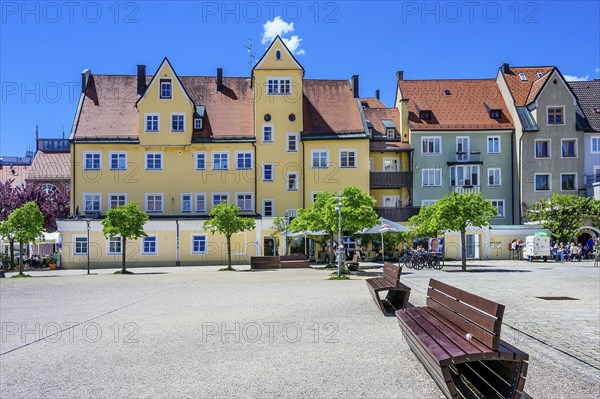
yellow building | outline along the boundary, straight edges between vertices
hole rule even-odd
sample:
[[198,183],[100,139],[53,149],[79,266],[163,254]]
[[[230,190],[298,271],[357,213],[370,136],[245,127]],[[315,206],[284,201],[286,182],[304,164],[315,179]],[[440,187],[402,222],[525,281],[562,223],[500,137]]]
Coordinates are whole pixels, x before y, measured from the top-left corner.
[[[219,67],[216,76],[178,76],[166,57],[152,76],[146,75],[146,66],[138,66],[138,75],[95,75],[89,69],[82,72],[82,90],[71,135],[71,203],[73,218],[58,222],[62,237],[62,267],[84,267],[89,256],[95,267],[114,266],[120,261],[121,243],[120,238],[104,239],[99,222],[108,209],[136,200],[151,218],[145,229],[148,237],[127,244],[128,263],[145,265],[190,265],[225,262],[225,237],[208,233],[201,228],[212,208],[222,202],[236,203],[245,215],[256,219],[256,230],[236,234],[232,240],[234,262],[248,262],[250,256],[273,254],[274,243],[271,237],[273,218],[308,206],[316,193],[324,191],[336,192],[351,184],[369,192],[374,171],[383,173],[385,158],[398,158],[396,172],[409,170],[409,158],[403,156],[409,146],[402,141],[399,119],[394,119],[398,137],[388,140],[371,140],[368,122],[358,94],[358,75],[349,80],[304,80],[304,70],[280,39],[276,38],[253,69],[250,77],[225,77]],[[390,195],[401,200],[386,205],[408,205],[411,197],[406,186],[374,188],[373,194],[381,207]],[[398,144],[403,147],[399,157]]]

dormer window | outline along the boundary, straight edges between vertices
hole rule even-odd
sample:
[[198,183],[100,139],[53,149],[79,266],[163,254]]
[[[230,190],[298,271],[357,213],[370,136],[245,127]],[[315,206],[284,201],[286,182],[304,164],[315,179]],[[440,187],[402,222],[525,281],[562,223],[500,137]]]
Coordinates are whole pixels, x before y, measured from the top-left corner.
[[421,120],[431,120],[431,111],[429,110],[421,110],[419,116]]
[[527,81],[527,78],[525,74],[523,73],[519,73],[519,77],[521,81]]
[[545,73],[539,72],[536,74],[538,78],[541,78],[544,74]]
[[197,130],[202,130],[202,119],[200,118],[195,118],[194,121],[194,129]]
[[498,109],[491,109],[489,115],[490,113],[490,118],[495,119],[500,119],[502,115],[502,111]]
[[449,89],[445,89],[447,90],[444,90],[445,95],[451,95],[451,91]]
[[171,99],[172,97],[172,86],[171,79],[160,79],[160,99]]
[[371,127],[369,127],[369,133],[371,138],[373,138],[373,128]]
[[386,131],[387,138],[391,138],[389,139],[395,138],[395,129],[391,128],[387,128]]

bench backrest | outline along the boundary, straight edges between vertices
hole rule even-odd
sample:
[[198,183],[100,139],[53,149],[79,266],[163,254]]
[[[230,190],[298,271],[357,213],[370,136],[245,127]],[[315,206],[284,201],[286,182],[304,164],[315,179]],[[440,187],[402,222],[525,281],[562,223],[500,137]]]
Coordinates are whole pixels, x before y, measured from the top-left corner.
[[395,287],[398,283],[400,278],[402,267],[389,262],[384,262],[383,275],[384,280],[390,284],[393,284]]
[[282,255],[284,256],[280,256],[279,259],[281,261],[286,261],[303,260],[307,260],[307,257],[303,255]]
[[471,339],[475,339],[494,351],[499,349],[500,333],[505,306],[441,282],[434,279],[430,279],[428,291],[427,305],[436,312],[454,324],[467,334],[471,334]]

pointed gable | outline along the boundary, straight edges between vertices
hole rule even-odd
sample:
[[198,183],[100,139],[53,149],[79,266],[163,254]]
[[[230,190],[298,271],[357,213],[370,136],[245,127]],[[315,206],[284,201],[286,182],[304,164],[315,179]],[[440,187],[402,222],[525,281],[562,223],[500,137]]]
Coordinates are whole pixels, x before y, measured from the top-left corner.
[[167,57],[165,57],[158,68],[157,71],[148,84],[144,93],[137,101],[135,105],[139,107],[148,96],[153,96],[160,97],[160,83],[163,78],[171,81],[172,99],[175,100],[179,100],[180,96],[184,98],[189,102],[191,107],[194,108],[195,104],[187,92]]
[[254,66],[253,71],[256,70],[300,70],[304,71],[304,69],[289,50],[281,38],[278,35],[272,42],[256,65]]

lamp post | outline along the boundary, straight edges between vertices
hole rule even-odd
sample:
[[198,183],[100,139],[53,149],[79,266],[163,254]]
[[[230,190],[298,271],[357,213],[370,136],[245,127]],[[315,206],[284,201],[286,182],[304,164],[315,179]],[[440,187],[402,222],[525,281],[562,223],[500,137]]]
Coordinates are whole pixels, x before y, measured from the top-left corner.
[[343,198],[340,192],[337,198],[338,199],[338,203],[335,209],[338,213],[338,245],[337,249],[338,255],[338,278],[340,278],[342,269],[343,262],[342,255],[344,252],[341,223],[341,219],[342,201]]
[[87,254],[87,273],[89,276],[90,272],[90,226],[91,222],[88,218],[88,220],[86,220],[87,234],[87,240],[86,244],[87,246],[86,250]]
[[283,244],[284,250],[284,255],[287,255],[288,250],[287,247],[288,230],[289,220],[289,216],[290,216],[288,211],[286,211],[285,214],[285,226],[284,235],[285,233],[284,242],[284,246]]

